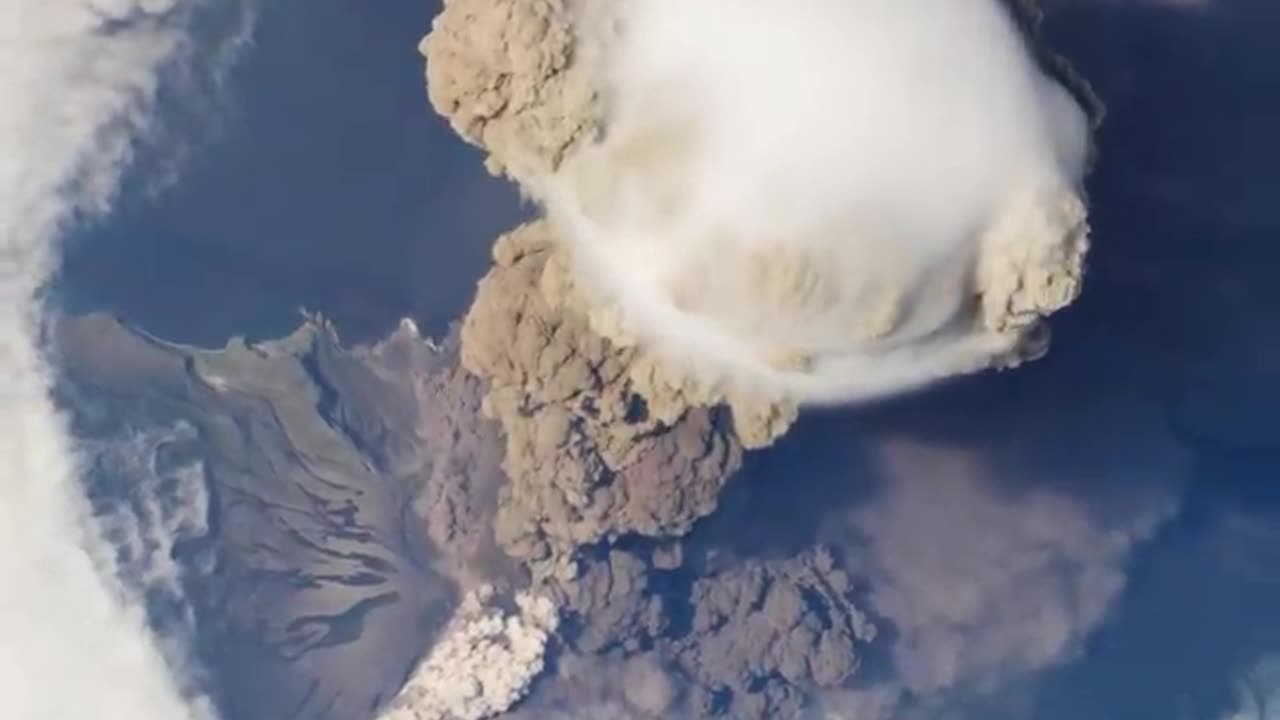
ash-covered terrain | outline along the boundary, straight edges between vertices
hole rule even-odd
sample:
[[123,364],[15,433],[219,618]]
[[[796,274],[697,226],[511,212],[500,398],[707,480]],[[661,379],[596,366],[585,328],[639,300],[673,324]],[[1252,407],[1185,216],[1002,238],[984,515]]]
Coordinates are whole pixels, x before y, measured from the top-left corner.
[[[671,713],[677,702],[704,714],[734,711],[765,717],[799,710],[805,687],[834,687],[852,675],[876,627],[854,602],[854,584],[831,550],[817,546],[779,558],[742,557],[717,544],[643,541],[634,529],[599,528],[557,559],[556,574],[540,578],[535,556],[520,555],[521,537],[503,535],[503,526],[538,527],[542,515],[510,500],[516,492],[499,467],[503,454],[500,426],[481,415],[482,385],[458,365],[458,335],[437,346],[408,323],[378,345],[345,350],[326,321],[312,317],[287,338],[251,346],[238,341],[217,352],[167,344],[100,314],[64,319],[57,330],[66,373],[63,400],[77,409],[75,431],[91,455],[96,506],[128,582],[144,592],[154,623],[191,642],[195,659],[211,673],[213,695],[227,717],[351,718],[387,705],[427,647],[451,642],[438,634],[465,594],[503,616],[521,617],[510,603],[530,579],[514,561],[531,562],[539,591],[564,618],[554,644],[569,669],[595,655],[647,669],[666,696],[634,699],[648,715]],[[647,534],[674,536],[714,505],[715,492],[672,496],[660,478],[686,478],[689,465],[713,463],[717,491],[731,469],[707,442],[728,432],[711,417],[689,427],[690,441],[655,449],[633,501],[656,506],[648,515],[675,528]],[[458,657],[436,681],[446,686],[467,681]],[[481,681],[514,660],[499,653],[493,666],[476,666]],[[411,717],[434,717],[427,697]],[[540,647],[524,662],[541,664],[549,648]],[[551,485],[542,490],[553,504],[563,490]]]
[[[160,623],[188,639],[201,663],[216,671],[215,694],[229,717],[356,718],[392,696],[458,600],[449,563],[480,561],[455,548],[455,524],[478,525],[467,513],[498,482],[491,438],[476,413],[474,383],[452,371],[450,351],[423,342],[408,326],[379,346],[356,356],[340,348],[327,325],[311,320],[289,337],[257,347],[236,343],[218,352],[165,344],[101,314],[66,319],[57,329],[65,361],[67,402],[77,408],[76,430],[90,452],[95,501],[128,579],[139,585]],[[466,489],[478,497],[449,497],[465,473]]]

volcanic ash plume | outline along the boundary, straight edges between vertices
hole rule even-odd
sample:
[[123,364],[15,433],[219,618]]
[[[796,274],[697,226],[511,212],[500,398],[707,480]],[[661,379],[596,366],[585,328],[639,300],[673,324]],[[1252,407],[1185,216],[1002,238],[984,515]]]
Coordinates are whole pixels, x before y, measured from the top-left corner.
[[1086,114],[1065,89],[1041,72],[1015,22],[997,0],[702,0],[652,0],[613,4],[613,23],[576,17],[580,57],[599,59],[588,73],[600,91],[600,139],[580,146],[552,171],[523,179],[562,233],[597,330],[618,342],[643,346],[659,356],[675,376],[800,402],[843,402],[885,395],[958,373],[1018,363],[1044,351],[1043,317],[1071,302],[1079,292],[1086,241],[1085,211],[1078,190],[1088,144]]
[[[518,557],[561,556],[570,547],[626,532],[666,535],[707,513],[715,503],[698,500],[644,521],[654,508],[617,512],[617,498],[641,498],[617,491],[641,457],[676,457],[680,448],[717,448],[705,488],[719,487],[735,467],[739,449],[771,445],[795,421],[797,402],[843,402],[904,389],[961,371],[1016,363],[1045,350],[1043,316],[1069,303],[1079,292],[1085,246],[1084,210],[1077,189],[1087,144],[1085,115],[1068,93],[1042,73],[1024,44],[1023,34],[997,0],[963,0],[940,9],[916,1],[578,2],[565,0],[447,0],[422,44],[432,105],[464,139],[488,152],[487,166],[516,180],[549,215],[508,235],[495,249],[496,265],[481,284],[463,330],[463,364],[490,386],[487,411],[501,422],[508,440],[506,469],[517,487],[510,492],[503,544]],[[676,452],[618,452],[633,442],[676,444]]]

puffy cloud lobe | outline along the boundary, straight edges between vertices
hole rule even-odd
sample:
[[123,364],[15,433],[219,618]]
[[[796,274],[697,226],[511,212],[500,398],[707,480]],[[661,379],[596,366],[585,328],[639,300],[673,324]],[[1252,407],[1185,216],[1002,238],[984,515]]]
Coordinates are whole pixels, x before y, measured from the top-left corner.
[[515,599],[517,610],[509,615],[500,610],[486,605],[493,597],[493,588],[483,586],[466,596],[443,635],[410,679],[391,708],[380,716],[381,720],[482,720],[507,710],[528,692],[531,682],[543,669],[546,647],[559,622],[558,613],[549,600],[532,594],[518,594]]
[[501,498],[497,521],[498,541],[514,556],[550,572],[577,547],[630,532],[659,537],[684,534],[694,521],[714,510],[718,491],[741,462],[742,436],[753,432],[767,437],[790,422],[790,416],[775,413],[773,406],[734,407],[732,413],[690,400],[681,386],[654,382],[653,366],[633,349],[619,346],[593,332],[563,281],[563,264],[542,223],[533,223],[500,238],[495,249],[495,266],[481,282],[462,330],[462,365],[489,383],[485,412],[500,421],[506,434],[505,468],[512,485]]
[[[836,688],[853,678],[877,633],[874,624],[855,602],[854,580],[828,547],[809,548],[792,555],[766,559],[734,556],[710,547],[670,543],[649,547],[650,554],[615,547],[580,559],[578,576],[568,580],[557,579],[549,587],[566,616],[563,637],[571,667],[560,671],[524,705],[524,712],[531,717],[552,716],[577,702],[598,702],[602,716],[623,718],[674,717],[794,717],[804,707],[811,692]],[[640,665],[652,687],[635,698],[617,690],[620,677],[583,678],[571,665],[586,658],[615,659],[597,669],[626,676]],[[564,717],[587,717],[590,711],[566,712]]]
[[876,626],[853,601],[853,581],[827,548],[818,547],[789,558],[766,561],[749,560],[723,572],[714,572],[694,582],[691,600],[693,607],[692,632],[685,638],[671,640],[665,649],[700,687],[695,694],[696,716],[719,713],[735,717],[796,717],[805,706],[809,690],[838,688],[853,677],[869,644],[876,638]]
[[432,32],[421,43],[420,50],[427,59],[428,90],[432,104],[462,138],[489,151],[488,169],[517,178],[533,178],[556,166],[576,143],[594,136],[597,128],[596,95],[587,64],[577,61],[581,52],[567,0],[445,0],[443,10],[435,19]]

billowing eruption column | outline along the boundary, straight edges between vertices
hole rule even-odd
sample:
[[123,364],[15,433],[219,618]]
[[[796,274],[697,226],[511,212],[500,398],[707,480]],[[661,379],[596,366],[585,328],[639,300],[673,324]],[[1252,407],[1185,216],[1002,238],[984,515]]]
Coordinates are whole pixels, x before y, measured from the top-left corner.
[[954,3],[826,0],[692,3],[656,0],[612,5],[529,3],[502,14],[491,35],[473,26],[450,33],[445,24],[426,48],[440,59],[507,34],[499,49],[538,39],[523,51],[497,51],[495,67],[467,73],[482,82],[464,82],[457,63],[434,62],[433,100],[461,132],[492,152],[491,167],[504,169],[546,206],[593,330],[620,345],[638,346],[659,359],[665,374],[710,396],[741,394],[783,402],[842,402],[897,392],[954,374],[1017,363],[1042,353],[1048,339],[1041,320],[1078,296],[1087,241],[1084,207],[1077,192],[1087,147],[1087,116],[1065,89],[1040,71],[1010,13],[993,0],[966,0]]
[[[431,101],[463,138],[487,150],[489,169],[509,176],[547,209],[547,218],[503,238],[464,327],[463,362],[491,385],[489,409],[509,435],[507,469],[514,483],[505,525],[511,546],[530,559],[627,531],[675,535],[712,508],[715,491],[735,462],[733,448],[767,446],[790,426],[799,404],[861,400],[901,391],[960,373],[1015,365],[1047,350],[1046,316],[1070,303],[1080,291],[1088,231],[1079,186],[1088,146],[1087,114],[1067,90],[1043,72],[1007,6],[990,0],[938,3],[922,0],[577,3],[567,1],[451,0],[423,44]],[[646,506],[626,472],[645,459],[647,477],[663,475],[652,459],[662,442],[682,442],[716,461],[684,476],[686,501],[673,513]],[[707,422],[708,413],[732,418],[732,423]]]
[[[536,588],[566,615],[569,650],[587,655],[646,651],[700,689],[684,700],[704,715],[727,691],[743,717],[784,717],[800,706],[800,688],[838,687],[853,673],[876,630],[858,608],[840,560],[819,549],[739,566],[694,569],[675,540],[716,509],[720,490],[741,465],[744,450],[770,445],[791,426],[801,405],[857,401],[909,390],[946,377],[1035,359],[1048,348],[1044,318],[1073,301],[1080,291],[1088,230],[1079,185],[1088,148],[1088,118],[1072,94],[1042,72],[1014,15],[997,0],[632,0],[447,0],[423,45],[431,103],[464,139],[486,151],[489,171],[511,178],[546,213],[501,238],[461,331],[460,363],[486,384],[484,411],[504,429],[506,475],[494,522],[497,544],[531,569]],[[698,577],[687,603],[704,622],[681,640],[649,579],[684,568]],[[722,669],[703,662],[707,647],[745,635],[752,637]],[[563,679],[574,675],[572,651],[556,669]],[[790,600],[821,595],[820,610]]]

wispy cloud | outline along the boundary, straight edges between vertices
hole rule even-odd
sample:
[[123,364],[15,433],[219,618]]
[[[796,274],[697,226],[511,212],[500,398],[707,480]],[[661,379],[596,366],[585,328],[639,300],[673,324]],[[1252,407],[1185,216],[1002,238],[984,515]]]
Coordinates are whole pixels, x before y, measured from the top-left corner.
[[53,374],[42,351],[42,297],[57,262],[59,238],[73,222],[108,211],[168,67],[189,46],[186,32],[194,4],[176,0],[7,0],[0,12],[0,214],[0,576],[0,716],[7,718],[138,720],[208,717],[212,713],[202,699],[183,698],[148,628],[144,613],[114,579],[114,560],[96,534],[79,480],[80,469],[64,420],[49,398]]

